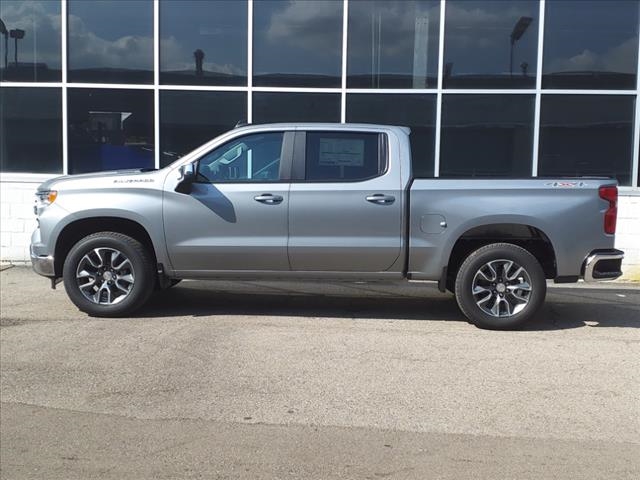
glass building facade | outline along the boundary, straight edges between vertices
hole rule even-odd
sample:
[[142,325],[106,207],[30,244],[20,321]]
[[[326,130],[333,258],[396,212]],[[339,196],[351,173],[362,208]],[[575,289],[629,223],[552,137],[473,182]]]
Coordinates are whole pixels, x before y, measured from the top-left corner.
[[636,191],[639,185],[640,101],[639,46],[640,0],[297,0],[29,0],[1,0],[2,35],[0,49],[0,170],[4,178],[79,173],[114,169],[162,167],[240,122],[260,123],[286,121],[363,122],[410,126],[416,177],[468,178],[477,177],[513,178],[600,175],[616,177],[625,190]]

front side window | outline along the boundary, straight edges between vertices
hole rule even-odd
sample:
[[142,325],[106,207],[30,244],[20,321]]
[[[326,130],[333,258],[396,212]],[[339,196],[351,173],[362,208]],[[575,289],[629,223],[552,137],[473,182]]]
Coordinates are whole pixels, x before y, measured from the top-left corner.
[[380,135],[376,133],[309,132],[307,132],[306,137],[306,173],[305,177],[307,181],[337,182],[348,181],[360,181],[376,177],[384,172],[386,168],[384,157],[381,153],[380,142]]
[[214,150],[200,159],[198,167],[198,178],[200,182],[217,183],[252,182],[272,182],[280,180],[280,165],[284,132],[269,132],[244,136],[233,140]]

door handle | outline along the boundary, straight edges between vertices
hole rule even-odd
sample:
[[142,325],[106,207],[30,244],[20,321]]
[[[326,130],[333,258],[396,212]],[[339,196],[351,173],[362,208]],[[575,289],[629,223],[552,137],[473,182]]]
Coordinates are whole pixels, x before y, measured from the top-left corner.
[[283,201],[283,197],[282,196],[267,193],[259,195],[258,195],[254,197],[254,200],[266,204],[278,204],[282,202]]
[[395,201],[395,197],[391,195],[379,194],[378,192],[377,194],[373,194],[368,196],[365,198],[368,202],[385,205],[389,205],[394,203]]

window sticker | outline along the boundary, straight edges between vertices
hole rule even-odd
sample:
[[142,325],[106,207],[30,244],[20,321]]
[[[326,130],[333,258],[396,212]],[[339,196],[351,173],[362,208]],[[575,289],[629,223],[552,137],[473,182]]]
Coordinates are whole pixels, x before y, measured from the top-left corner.
[[320,139],[319,160],[319,165],[324,166],[339,166],[360,167],[364,165],[364,157],[365,141],[362,139],[323,138],[322,138]]

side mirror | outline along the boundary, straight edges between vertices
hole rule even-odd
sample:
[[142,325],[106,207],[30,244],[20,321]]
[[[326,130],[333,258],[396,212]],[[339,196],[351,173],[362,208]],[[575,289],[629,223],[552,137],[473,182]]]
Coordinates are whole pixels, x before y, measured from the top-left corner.
[[179,168],[180,177],[177,185],[175,189],[176,192],[183,193],[187,194],[191,192],[191,188],[197,176],[197,162],[187,164],[183,165]]

